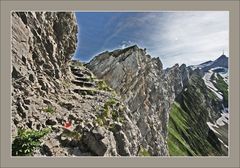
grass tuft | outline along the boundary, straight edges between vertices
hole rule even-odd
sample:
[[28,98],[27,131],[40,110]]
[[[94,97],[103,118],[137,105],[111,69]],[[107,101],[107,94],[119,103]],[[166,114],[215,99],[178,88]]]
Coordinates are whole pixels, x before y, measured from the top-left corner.
[[105,81],[101,80],[97,81],[97,87],[99,90],[108,91],[112,91],[112,89],[107,85]]
[[140,152],[139,150],[138,156],[151,156],[149,152],[147,151],[148,150],[142,147],[140,147]]
[[43,109],[44,112],[52,114],[55,113],[56,110],[55,109],[53,106],[49,105],[47,108]]

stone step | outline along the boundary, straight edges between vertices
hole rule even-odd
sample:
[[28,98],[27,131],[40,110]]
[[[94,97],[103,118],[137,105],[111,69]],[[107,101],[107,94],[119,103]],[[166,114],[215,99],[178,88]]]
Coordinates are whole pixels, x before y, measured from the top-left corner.
[[82,87],[95,87],[95,84],[91,82],[86,82],[74,80],[71,81],[71,82],[76,85]]
[[72,71],[73,74],[78,77],[84,77],[84,74],[79,71]]
[[71,68],[71,71],[74,72],[81,72],[82,70],[78,68]]
[[76,67],[70,69],[72,70],[70,71],[74,72],[75,70],[75,72],[78,71],[82,71],[84,70],[77,67],[75,68]]
[[76,94],[87,95],[94,95],[98,93],[98,91],[93,89],[87,88],[77,88],[72,90],[74,91],[72,92],[78,93]]
[[92,79],[85,77],[76,77],[75,80],[79,81],[88,82]]
[[92,73],[87,70],[83,70],[85,71],[82,71],[82,73],[88,76],[92,76]]
[[85,69],[73,68],[71,69],[72,73],[84,74],[88,76],[92,76],[93,74],[89,71]]

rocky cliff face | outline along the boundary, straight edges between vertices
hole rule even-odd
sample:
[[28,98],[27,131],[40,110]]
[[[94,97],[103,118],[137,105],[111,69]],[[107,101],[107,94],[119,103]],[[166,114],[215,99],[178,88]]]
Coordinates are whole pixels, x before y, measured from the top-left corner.
[[[19,128],[26,127],[23,122],[33,123],[34,117],[40,116],[36,109],[29,109],[28,105],[33,104],[35,100],[37,104],[41,103],[36,100],[43,96],[46,100],[51,95],[56,95],[62,91],[63,87],[61,83],[63,80],[67,80],[67,77],[70,71],[68,65],[72,55],[75,52],[77,37],[76,38],[77,27],[74,13],[63,13],[41,12],[12,12],[12,113],[14,122],[13,127],[17,126]],[[35,127],[42,127],[38,123]],[[13,135],[17,134],[16,133],[13,128]]]
[[138,155],[139,149],[139,129],[132,123],[127,114],[128,110],[113,91],[108,87],[104,81],[98,79],[78,61],[71,61],[71,57],[76,47],[77,41],[76,35],[77,31],[76,19],[74,14],[70,12],[13,12],[12,15],[12,155],[55,156],[68,156],[73,155],[77,156],[90,155],[110,156],[127,155]]
[[27,129],[40,130],[52,124],[56,123],[56,118],[52,118],[48,114],[43,112],[47,110],[51,111],[62,108],[56,105],[61,96],[66,90],[62,82],[70,80],[70,70],[68,65],[75,50],[77,41],[77,28],[75,14],[68,12],[62,12],[58,13],[52,12],[12,12],[12,137],[12,141],[16,137],[20,129]]
[[137,46],[132,46],[123,50],[116,50],[112,52],[105,52],[95,57],[87,66],[96,76],[104,80],[121,95],[121,99],[128,107],[130,111],[128,115],[135,125],[136,124],[140,131],[139,139],[138,140],[144,149],[148,151],[150,155],[168,155],[167,142],[166,144],[167,132],[167,125],[170,107],[176,96],[182,91],[183,85],[186,81],[187,75],[185,75],[183,79],[181,74],[187,71],[182,67],[180,68],[177,64],[173,67],[167,70],[163,70],[161,61],[157,58],[152,58],[148,55],[147,55],[145,50],[141,49]]
[[[211,124],[223,119],[226,114],[221,112],[224,110],[223,105],[227,104],[227,90],[227,85],[219,74],[217,79],[213,79],[217,74],[211,75],[212,81],[217,88],[219,84],[225,88],[219,87],[223,95],[224,99],[220,99],[213,90],[209,89],[205,78],[206,72],[201,69],[188,67],[184,64],[180,66],[177,64],[170,68],[163,70],[161,61],[157,58],[152,58],[142,49],[137,46],[132,46],[122,50],[117,50],[110,52],[105,52],[95,57],[87,66],[96,76],[104,80],[121,95],[121,99],[126,104],[130,111],[127,115],[140,130],[139,141],[141,145],[149,154],[154,156],[171,155],[227,155],[227,125],[224,124],[215,126],[218,131],[212,129]],[[227,65],[227,62],[221,61],[222,64]],[[221,57],[214,62],[220,62],[217,60],[222,60]]]

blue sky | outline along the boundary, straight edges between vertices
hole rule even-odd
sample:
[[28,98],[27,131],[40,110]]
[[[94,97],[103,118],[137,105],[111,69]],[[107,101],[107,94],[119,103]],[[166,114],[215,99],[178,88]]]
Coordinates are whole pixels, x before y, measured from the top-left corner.
[[209,60],[213,60],[220,56],[223,50],[228,57],[229,47],[229,13],[226,11],[191,11],[189,12],[76,12],[77,21],[79,30],[78,35],[78,45],[73,59],[79,59],[87,62],[96,55],[107,50],[111,51],[114,49],[127,47],[127,46],[136,44],[142,48],[146,48],[148,53],[153,57],[159,57],[161,60],[165,68],[172,66],[176,63],[180,64],[184,63],[188,65],[198,64]]

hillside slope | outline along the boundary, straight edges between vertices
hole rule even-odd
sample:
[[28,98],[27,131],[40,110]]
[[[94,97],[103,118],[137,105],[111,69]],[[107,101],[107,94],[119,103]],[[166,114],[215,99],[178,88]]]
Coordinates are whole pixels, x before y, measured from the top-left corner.
[[228,155],[228,121],[229,117],[228,108],[228,59],[224,54],[214,61],[209,61],[200,65],[190,66],[187,68],[191,71],[188,84],[175,100],[175,102],[171,109],[168,128],[169,133],[168,142],[170,155],[205,155],[203,156],[212,155]]
[[170,115],[168,128],[169,132],[168,142],[170,155],[205,155],[203,156],[212,155],[227,155],[221,147],[221,143],[218,139],[217,135],[209,128],[208,123],[215,123],[216,119],[220,118],[221,104],[216,95],[209,90],[204,84],[204,82],[199,76],[193,75],[190,80],[190,83],[185,89],[181,95],[177,98],[171,110]]

